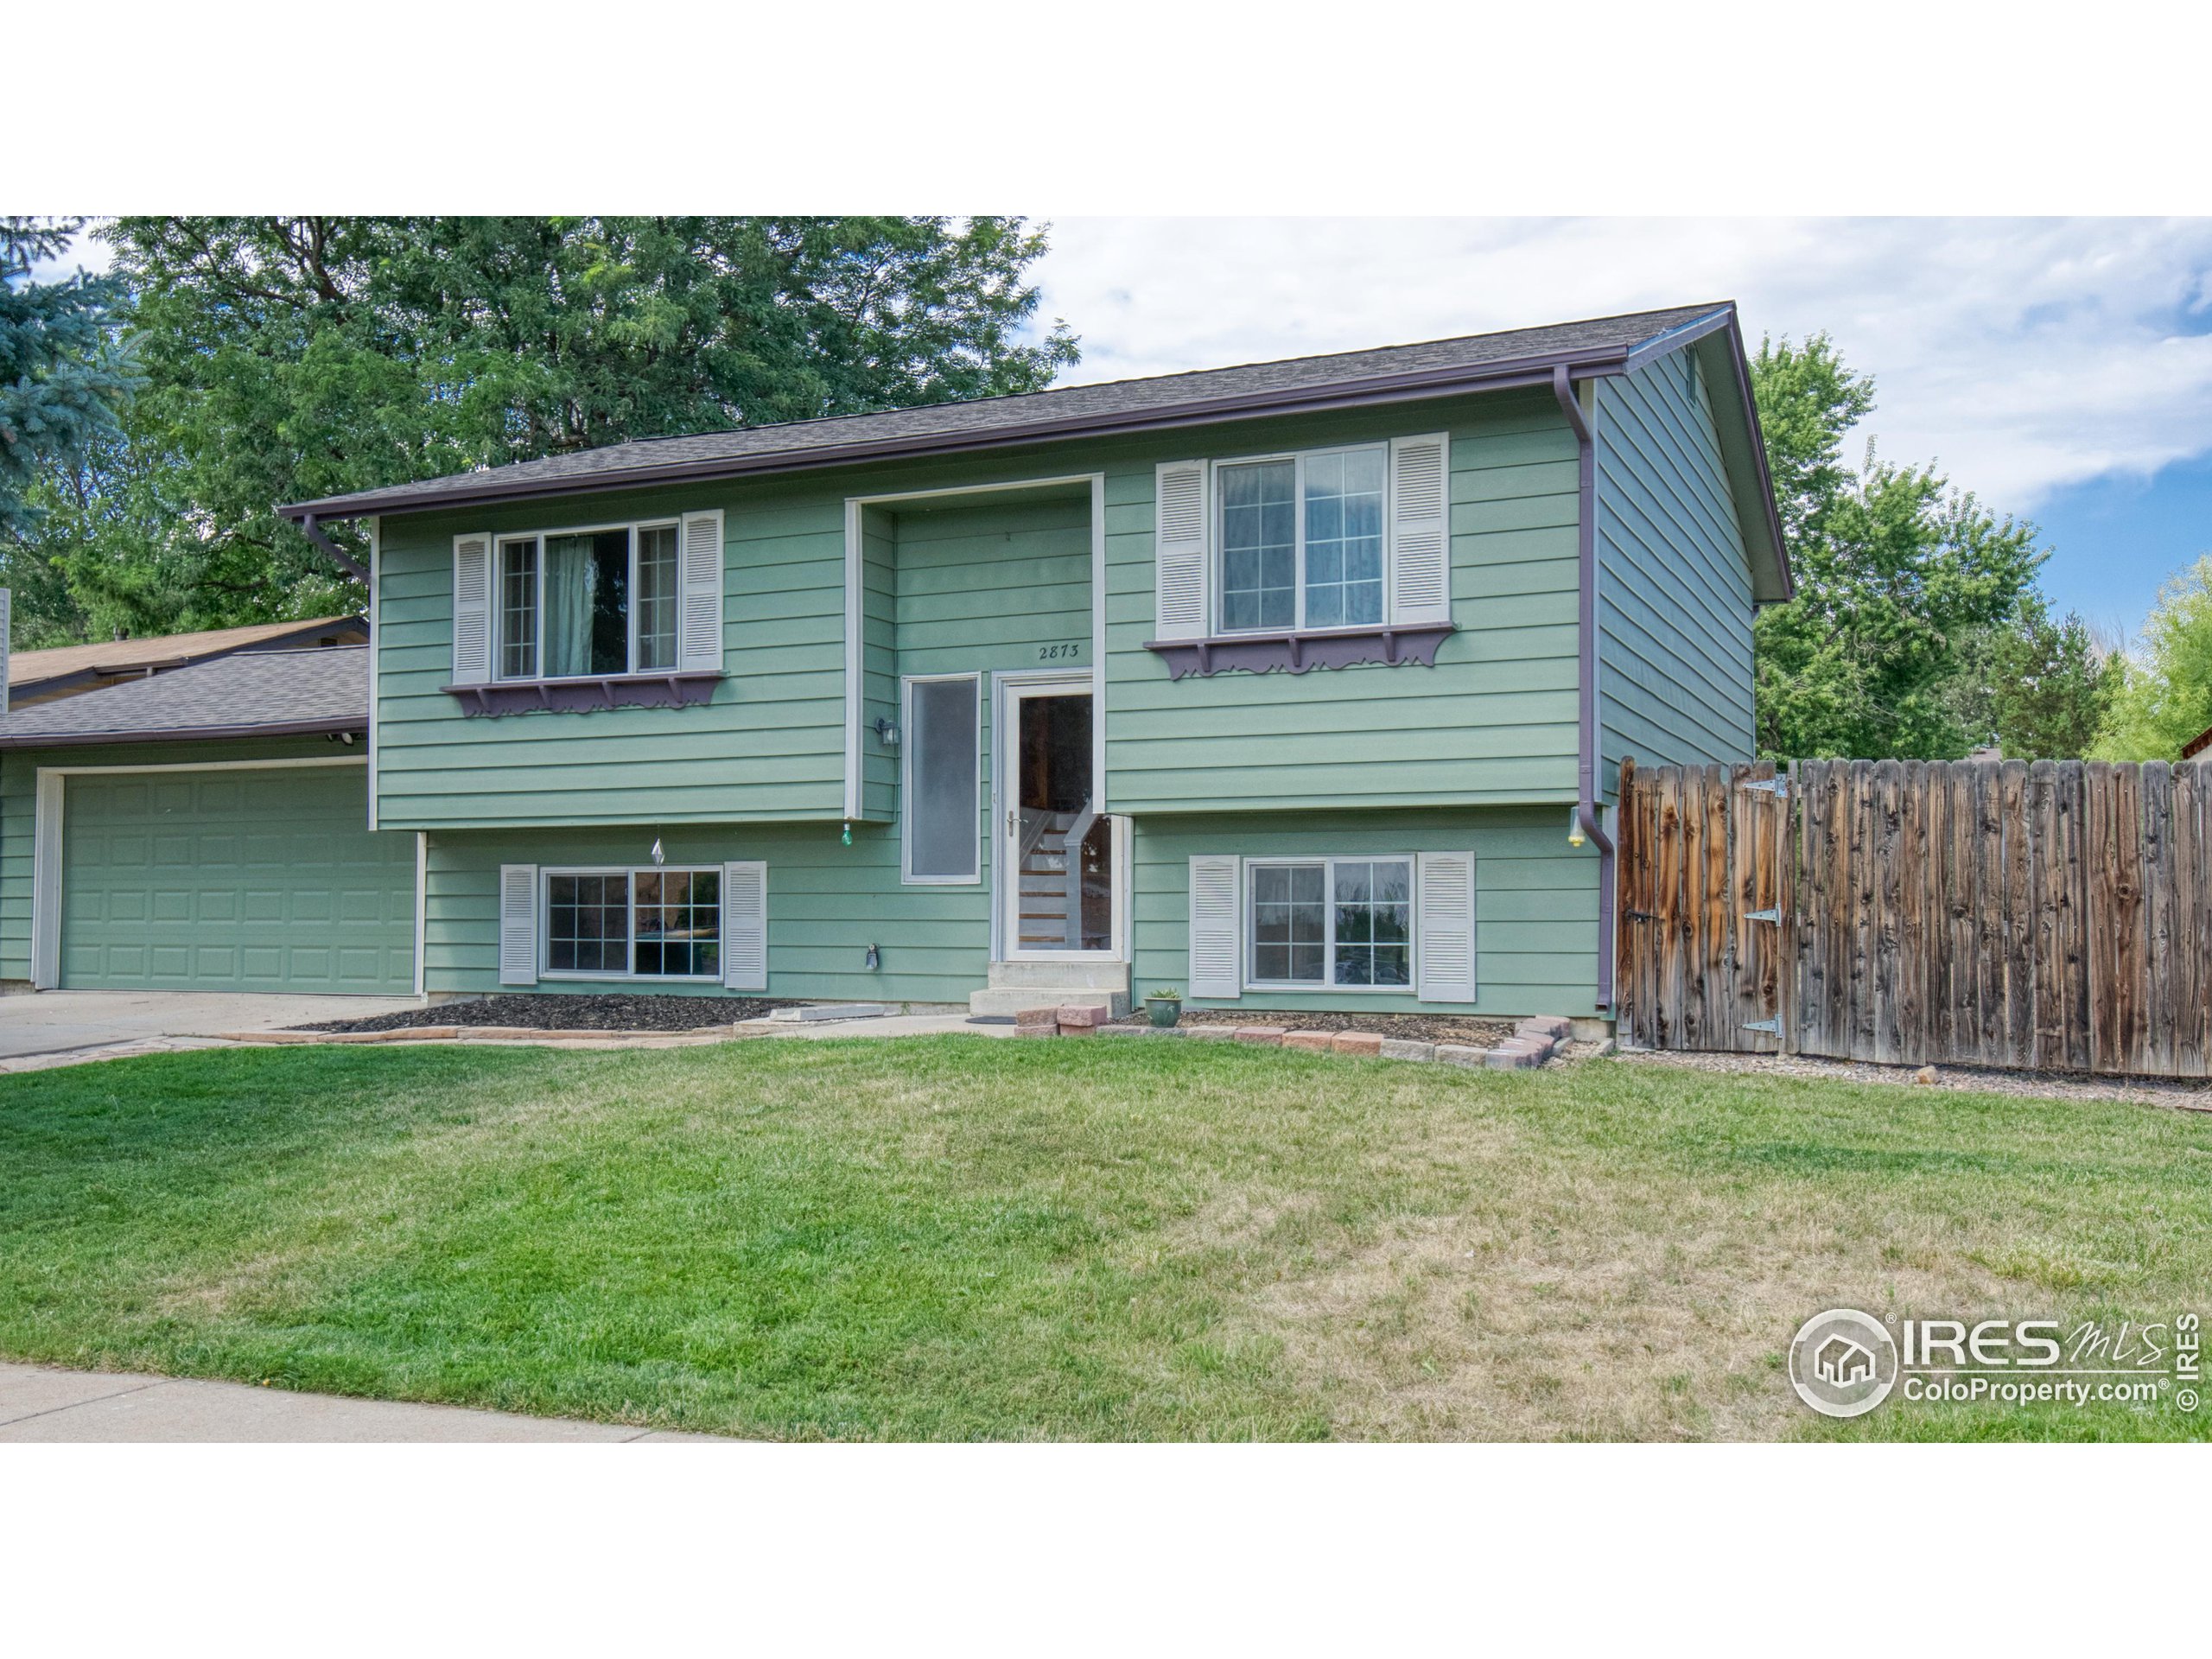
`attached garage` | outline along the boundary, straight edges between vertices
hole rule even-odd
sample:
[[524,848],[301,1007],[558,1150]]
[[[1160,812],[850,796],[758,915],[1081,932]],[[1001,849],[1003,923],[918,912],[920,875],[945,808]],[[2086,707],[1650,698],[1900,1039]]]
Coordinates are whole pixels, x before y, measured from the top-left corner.
[[0,976],[42,988],[407,995],[416,993],[419,852],[416,836],[368,829],[366,650],[343,646],[245,653],[23,710],[0,721]]
[[358,761],[234,766],[199,771],[91,772],[63,776],[60,983],[65,988],[136,988],[406,995],[413,989],[414,838],[366,830],[365,766]]

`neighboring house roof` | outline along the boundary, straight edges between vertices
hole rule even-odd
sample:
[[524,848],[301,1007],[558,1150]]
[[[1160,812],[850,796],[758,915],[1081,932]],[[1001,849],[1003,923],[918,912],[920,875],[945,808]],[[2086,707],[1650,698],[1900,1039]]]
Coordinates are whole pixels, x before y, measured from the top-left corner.
[[1549,381],[1556,367],[1579,378],[1630,372],[1656,356],[1708,340],[1724,353],[1712,384],[1732,387],[1738,396],[1713,399],[1723,446],[1740,479],[1738,499],[1754,561],[1773,575],[1762,598],[1787,598],[1790,586],[1733,302],[1719,302],[1527,329],[728,431],[634,442],[398,486],[289,505],[279,510],[313,532],[315,519],[417,512],[640,486],[673,484],[921,454],[952,453],[1317,410],[1349,408]]
[[2186,760],[2191,759],[2201,753],[2212,749],[2212,728],[2209,728],[2184,745],[2182,750],[2182,759]]
[[10,707],[20,709],[54,698],[87,692],[116,682],[170,671],[185,664],[244,652],[315,643],[326,637],[344,644],[366,640],[366,624],[359,616],[338,616],[249,626],[213,631],[88,644],[12,653],[7,665]]
[[137,741],[365,731],[368,715],[368,647],[353,645],[241,652],[0,716],[0,749],[62,747]]

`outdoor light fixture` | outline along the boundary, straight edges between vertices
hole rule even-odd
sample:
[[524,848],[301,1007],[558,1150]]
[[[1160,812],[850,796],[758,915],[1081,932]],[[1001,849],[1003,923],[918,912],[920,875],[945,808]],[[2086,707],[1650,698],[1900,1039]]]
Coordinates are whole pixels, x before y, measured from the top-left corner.
[[842,844],[848,847],[852,846],[852,826],[850,821],[847,821],[842,824]]
[[874,944],[869,944],[865,948],[864,966],[867,970],[878,970],[880,967],[880,947]]
[[898,747],[899,741],[899,728],[887,717],[879,716],[874,723],[874,729],[880,744],[887,747]]
[[1569,825],[1567,839],[1570,847],[1579,849],[1585,845],[1586,837],[1580,821],[1579,806],[1570,805],[1568,815]]

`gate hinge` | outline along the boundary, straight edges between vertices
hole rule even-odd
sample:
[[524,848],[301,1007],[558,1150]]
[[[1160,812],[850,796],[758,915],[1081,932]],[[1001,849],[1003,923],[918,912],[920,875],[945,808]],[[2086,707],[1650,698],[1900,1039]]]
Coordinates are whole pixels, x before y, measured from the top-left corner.
[[1744,912],[1743,920],[1779,925],[1782,919],[1779,906],[1770,906],[1764,909]]
[[1768,1033],[1777,1036],[1781,1035],[1782,1021],[1778,1016],[1771,1019],[1744,1022],[1741,1029]]
[[1777,800],[1787,801],[1789,794],[1789,785],[1787,776],[1779,775],[1773,779],[1747,781],[1743,786],[1746,790],[1771,793]]

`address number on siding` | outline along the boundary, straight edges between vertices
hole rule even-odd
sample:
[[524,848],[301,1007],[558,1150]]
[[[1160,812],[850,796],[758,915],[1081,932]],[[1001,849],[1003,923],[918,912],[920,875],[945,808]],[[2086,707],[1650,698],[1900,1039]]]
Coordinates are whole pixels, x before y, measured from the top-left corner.
[[1073,658],[1079,654],[1080,645],[1071,643],[1041,645],[1039,649],[1039,660],[1056,660]]

